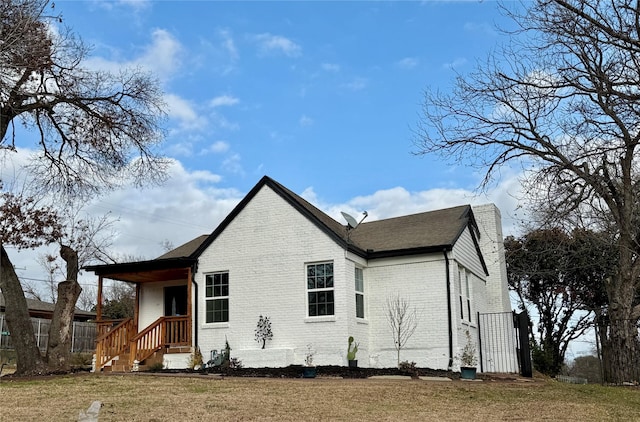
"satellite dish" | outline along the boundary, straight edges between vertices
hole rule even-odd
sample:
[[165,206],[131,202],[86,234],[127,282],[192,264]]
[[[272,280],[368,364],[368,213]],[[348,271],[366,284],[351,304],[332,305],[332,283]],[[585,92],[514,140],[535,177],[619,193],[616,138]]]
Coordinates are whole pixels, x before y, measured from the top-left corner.
[[341,212],[342,216],[344,217],[348,224],[348,228],[351,229],[355,229],[368,215],[367,211],[363,211],[363,217],[360,222],[357,222],[356,219],[347,213],[343,212]]
[[353,217],[347,213],[343,212],[341,212],[342,215],[347,222],[350,229],[354,229],[358,224],[354,217]]

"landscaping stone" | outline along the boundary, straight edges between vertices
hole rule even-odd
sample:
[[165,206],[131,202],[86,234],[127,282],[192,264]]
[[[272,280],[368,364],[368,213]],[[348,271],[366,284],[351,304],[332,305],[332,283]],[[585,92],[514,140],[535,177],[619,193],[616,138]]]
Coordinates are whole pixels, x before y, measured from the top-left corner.
[[419,379],[421,380],[433,382],[451,382],[452,380],[451,378],[445,377],[440,377],[424,376],[420,376]]
[[376,375],[368,377],[368,379],[375,379],[394,380],[411,380],[412,378],[411,376],[401,375]]

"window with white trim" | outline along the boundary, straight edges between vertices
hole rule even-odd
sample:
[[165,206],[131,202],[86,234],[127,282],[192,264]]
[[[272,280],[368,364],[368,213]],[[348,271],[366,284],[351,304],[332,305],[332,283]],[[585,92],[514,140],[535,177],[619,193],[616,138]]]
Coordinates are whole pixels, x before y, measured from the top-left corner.
[[206,304],[205,319],[206,323],[229,322],[229,272],[218,272],[205,275],[205,296]]
[[471,290],[470,285],[472,276],[470,272],[464,268],[460,266],[459,271],[458,285],[459,295],[460,317],[463,321],[465,318],[465,312],[466,314],[466,320],[472,323],[471,302]]
[[355,289],[356,311],[356,318],[365,318],[365,313],[364,290],[364,284],[363,269],[356,267],[355,270]]
[[306,266],[308,301],[308,317],[334,315],[334,275],[332,262],[308,264]]
[[466,271],[461,266],[459,269],[458,286],[459,296],[459,300],[460,318],[464,320],[464,309],[463,288],[463,280],[465,277]]
[[471,304],[470,293],[470,280],[471,276],[469,272],[467,270],[465,273],[465,293],[467,309],[467,318],[469,322],[472,322]]

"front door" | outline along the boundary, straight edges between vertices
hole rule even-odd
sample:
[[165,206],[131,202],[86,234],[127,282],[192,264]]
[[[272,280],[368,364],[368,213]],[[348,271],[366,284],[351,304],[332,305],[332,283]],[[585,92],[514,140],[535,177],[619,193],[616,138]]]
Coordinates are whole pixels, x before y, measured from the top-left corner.
[[164,316],[183,316],[187,315],[187,288],[186,284],[181,286],[164,287],[164,297],[165,307]]

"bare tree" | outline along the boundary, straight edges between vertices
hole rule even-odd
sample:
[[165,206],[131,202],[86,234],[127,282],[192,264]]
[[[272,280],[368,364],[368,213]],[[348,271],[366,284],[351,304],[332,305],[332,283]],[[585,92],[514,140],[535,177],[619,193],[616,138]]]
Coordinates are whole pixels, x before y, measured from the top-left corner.
[[17,196],[6,192],[0,195],[0,265],[0,287],[5,300],[5,315],[17,356],[17,373],[41,373],[46,371],[46,366],[38,349],[28,310],[27,302],[18,277],[6,251],[4,245],[10,244],[19,248],[34,248],[52,242],[61,237],[62,228],[58,221],[58,217],[54,210],[39,206],[33,198]]
[[[106,254],[106,250],[111,244],[113,237],[110,227],[115,220],[111,219],[106,215],[96,218],[83,215],[84,204],[71,202],[62,211],[61,218],[65,223],[66,229],[63,236],[59,241],[60,247],[60,256],[65,263],[66,273],[62,281],[57,283],[56,302],[49,331],[49,338],[46,356],[49,370],[64,371],[70,369],[70,356],[72,336],[73,320],[76,304],[82,292],[82,288],[78,281],[78,276],[81,266],[95,260],[101,260]],[[53,262],[54,256],[48,259]]]
[[79,308],[86,311],[91,311],[96,305],[97,291],[97,287],[93,285],[87,284],[82,284],[82,291],[78,299],[77,306]]
[[[55,256],[48,253],[46,254],[40,254],[36,260],[45,273],[47,277],[40,282],[44,284],[44,288],[45,292],[39,294],[36,298],[39,300],[48,301],[52,303],[55,303],[57,299],[57,280],[61,279],[60,275],[61,271],[61,268],[58,263]],[[27,293],[36,296],[35,288],[31,285],[23,280],[21,280],[25,293]]]
[[489,182],[503,165],[517,160],[525,166],[527,180],[535,190],[542,191],[545,203],[551,204],[556,220],[577,209],[586,217],[603,226],[609,224],[601,217],[606,216],[613,222],[617,257],[615,273],[603,282],[607,293],[612,349],[612,365],[616,368],[609,382],[633,381],[633,370],[638,364],[637,322],[640,316],[638,285],[640,270],[639,180],[640,104],[640,4],[630,0],[534,0],[524,13],[505,11],[520,27],[510,35],[513,43],[493,54],[472,73],[458,78],[453,92],[447,96],[431,90],[426,93],[419,145],[420,153],[438,153],[486,170],[485,183]]
[[412,308],[409,300],[398,295],[387,297],[385,305],[385,312],[389,326],[391,330],[395,348],[397,352],[397,365],[400,366],[400,353],[417,328],[418,322],[418,313],[415,307]]
[[[46,207],[38,215],[33,205],[46,195],[58,195],[60,209],[66,205],[62,198],[86,198],[130,182],[136,185],[163,181],[168,162],[153,151],[164,137],[160,127],[164,114],[164,104],[158,82],[149,74],[139,69],[124,69],[116,74],[82,67],[89,50],[69,29],[63,27],[59,17],[48,0],[0,0],[0,131],[0,149],[15,151],[18,145],[14,126],[17,121],[37,136],[38,153],[33,156],[29,169],[35,182],[33,194],[19,198],[25,201],[14,209],[8,206],[17,203],[17,197],[4,196],[0,218],[3,224],[2,243],[24,248],[63,240],[61,225],[53,216],[51,208]],[[3,248],[0,288],[13,310],[11,319],[7,318],[18,355],[18,373],[42,372],[43,363],[34,342],[23,290],[7,255]],[[76,276],[82,251],[74,249],[73,245],[61,243],[60,254],[66,265],[66,280],[59,284],[57,308],[61,313],[61,322],[68,320],[80,291]],[[30,207],[33,226],[24,234],[15,233],[26,226],[16,216]]]

